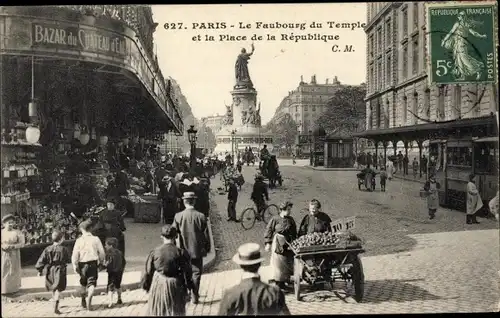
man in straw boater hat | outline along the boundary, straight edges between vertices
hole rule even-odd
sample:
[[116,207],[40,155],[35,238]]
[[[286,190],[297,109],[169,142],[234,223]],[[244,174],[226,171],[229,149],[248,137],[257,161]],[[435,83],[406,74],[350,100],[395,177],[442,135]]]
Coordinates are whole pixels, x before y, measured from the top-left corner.
[[258,273],[261,264],[264,260],[261,254],[260,246],[256,243],[247,243],[240,246],[237,251],[232,260],[242,268],[243,272],[241,283],[225,291],[219,307],[219,315],[229,316],[240,315],[291,315],[285,301],[285,297],[283,292],[279,287],[270,285],[262,282]]
[[176,228],[178,232],[178,247],[187,251],[191,259],[192,274],[192,278],[194,286],[192,290],[193,294],[191,298],[193,304],[198,303],[199,297],[199,292],[201,277],[203,270],[203,258],[207,255],[211,248],[210,243],[208,224],[205,215],[194,208],[197,197],[194,192],[184,192],[182,198],[185,209],[175,215],[172,226]]

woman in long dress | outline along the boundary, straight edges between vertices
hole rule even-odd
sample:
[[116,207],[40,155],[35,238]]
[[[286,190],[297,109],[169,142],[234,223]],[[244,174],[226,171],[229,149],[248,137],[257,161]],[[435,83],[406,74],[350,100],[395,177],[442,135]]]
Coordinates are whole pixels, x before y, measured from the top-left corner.
[[155,248],[147,258],[145,272],[142,278],[142,288],[148,292],[149,296],[147,306],[149,316],[184,316],[186,313],[186,304],[188,300],[188,290],[193,290],[192,272],[189,257],[185,251],[178,248],[175,244],[175,239],[177,236],[177,230],[169,225],[165,225],[162,229],[163,244]]
[[440,189],[440,184],[436,181],[435,177],[432,173],[429,177],[428,181],[424,184],[424,189],[427,193],[427,202],[429,217],[431,220],[435,218],[435,216],[439,204],[438,189]]
[[293,272],[293,252],[289,250],[287,242],[291,242],[297,238],[297,227],[295,221],[290,215],[291,209],[293,206],[292,202],[286,201],[280,205],[280,213],[272,218],[267,225],[265,237],[265,247],[267,251],[271,251],[270,263],[273,274],[272,279],[280,288],[284,289],[287,282],[288,283]]
[[387,178],[390,180],[392,180],[394,169],[394,165],[392,161],[393,160],[389,160],[391,159],[387,160],[386,165]]
[[25,242],[23,234],[14,228],[15,222],[15,215],[9,214],[2,218],[2,222],[3,228],[1,232],[1,294],[9,294],[17,292],[21,287],[21,263],[20,248],[24,246]]
[[459,80],[464,80],[468,77],[475,76],[478,81],[481,77],[481,74],[485,67],[484,63],[471,55],[469,49],[470,41],[467,39],[470,34],[478,38],[485,39],[487,35],[476,32],[473,28],[481,24],[481,22],[475,21],[467,17],[465,11],[461,11],[457,16],[458,20],[453,26],[449,33],[442,39],[441,46],[452,51],[454,66],[452,72],[455,77]]
[[470,173],[469,177],[469,181],[467,185],[467,207],[466,224],[479,224],[476,218],[476,213],[483,207],[483,203],[475,184],[475,175]]

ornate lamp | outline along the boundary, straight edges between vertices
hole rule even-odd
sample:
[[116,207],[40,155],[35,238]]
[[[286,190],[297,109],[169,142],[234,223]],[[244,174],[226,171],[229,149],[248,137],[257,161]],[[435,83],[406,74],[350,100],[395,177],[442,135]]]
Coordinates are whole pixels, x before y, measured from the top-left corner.
[[188,135],[188,139],[190,143],[191,144],[196,143],[197,137],[197,132],[198,132],[194,127],[194,125],[191,125],[189,129],[187,131]]
[[38,127],[29,126],[26,130],[26,139],[28,143],[34,144],[38,142],[40,137],[40,131]]
[[84,125],[83,130],[80,134],[79,138],[78,138],[80,142],[82,145],[86,145],[88,144],[90,140],[90,136],[88,131],[87,130],[85,126]]

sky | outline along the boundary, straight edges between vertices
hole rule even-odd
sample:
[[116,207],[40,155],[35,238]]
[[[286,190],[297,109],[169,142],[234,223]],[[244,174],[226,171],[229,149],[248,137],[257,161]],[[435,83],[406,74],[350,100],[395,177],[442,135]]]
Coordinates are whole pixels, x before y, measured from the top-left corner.
[[[263,124],[270,120],[283,98],[298,86],[302,74],[305,82],[310,82],[311,76],[316,75],[317,83],[324,83],[327,78],[331,81],[336,75],[341,83],[356,85],[366,81],[366,37],[361,24],[366,22],[366,3],[335,3],[313,4],[302,4],[188,5],[152,5],[153,19],[159,24],[154,35],[159,64],[164,76],[174,78],[179,84],[196,118],[225,113],[225,104],[229,105],[233,101],[230,93],[235,83],[235,73],[234,68],[237,57],[243,47],[250,51],[252,41],[255,46],[255,52],[249,62],[249,70],[251,78],[258,93],[257,98],[261,103],[261,114]],[[291,33],[300,35],[315,34],[337,36],[337,40],[327,42],[310,40],[299,41],[281,40],[281,34],[286,34],[290,37]],[[269,23],[294,24],[305,23],[305,30],[285,28],[277,29],[257,29],[257,22],[263,22],[262,28]],[[202,29],[202,23],[226,22],[226,29]],[[219,41],[223,36],[247,36],[247,40],[235,41]],[[310,28],[312,22],[322,23],[322,28]],[[263,40],[251,41],[253,34],[262,36]],[[352,45],[353,52],[343,52],[346,45]],[[206,35],[215,37],[215,41],[204,41]],[[240,29],[240,22],[245,26],[250,23],[251,29]],[[350,23],[350,28],[343,28],[338,23]],[[276,36],[276,40],[266,40],[268,34]],[[178,27],[182,22],[182,29],[172,29],[172,24]],[[199,34],[203,41],[192,41]],[[339,52],[332,52],[332,47],[336,44]],[[328,27],[327,21],[333,22],[333,28]],[[194,23],[198,24],[197,29],[193,29]],[[169,28],[165,30],[165,22]]]

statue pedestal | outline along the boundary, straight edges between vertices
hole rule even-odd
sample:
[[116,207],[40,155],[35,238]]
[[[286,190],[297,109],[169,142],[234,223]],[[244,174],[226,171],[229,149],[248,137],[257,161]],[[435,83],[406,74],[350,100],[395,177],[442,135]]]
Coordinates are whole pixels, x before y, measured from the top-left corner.
[[[216,135],[217,145],[214,150],[215,153],[232,153],[232,151],[244,151],[246,147],[250,147],[257,153],[264,144],[268,145],[269,152],[272,148],[273,139],[272,134],[265,134],[261,133],[261,124],[260,115],[257,109],[257,91],[253,88],[235,88],[231,93],[233,100],[231,107],[231,112],[233,121],[231,125],[224,126]],[[230,133],[235,131],[234,136]]]
[[270,152],[272,152],[273,146],[273,135],[268,133],[260,133],[261,128],[259,127],[255,129],[241,130],[237,129],[234,135],[230,133],[235,129],[231,126],[225,126],[216,135],[216,140],[217,144],[214,150],[214,153],[227,153],[231,154],[233,150],[243,152],[246,147],[251,147],[254,152],[258,153],[265,143]]

